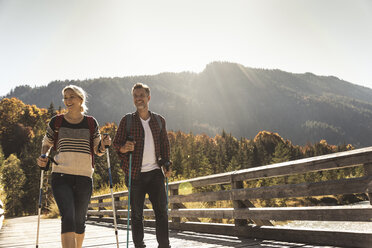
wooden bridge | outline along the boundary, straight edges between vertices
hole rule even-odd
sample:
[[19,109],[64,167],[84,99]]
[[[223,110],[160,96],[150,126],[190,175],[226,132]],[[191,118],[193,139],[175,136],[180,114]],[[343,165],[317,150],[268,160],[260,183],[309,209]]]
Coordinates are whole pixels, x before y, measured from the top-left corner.
[[[205,248],[223,248],[234,247],[239,248],[248,247],[252,248],[273,247],[281,248],[288,247],[300,247],[304,248],[321,247],[300,243],[282,242],[270,240],[264,240],[243,238],[226,235],[218,235],[186,231],[170,230],[170,241],[173,248],[192,248],[196,247]],[[14,218],[6,220],[3,228],[0,232],[0,248],[35,248],[37,220],[37,216],[28,216],[26,217]],[[110,223],[96,223],[87,221],[86,234],[83,247],[88,248],[116,248],[116,241],[114,233],[114,226]],[[41,248],[56,248],[61,247],[60,240],[60,219],[41,219],[39,246]],[[150,227],[145,227],[145,241],[148,248],[157,248],[157,243],[155,233],[155,229]],[[123,248],[126,247],[126,225],[118,224],[119,242],[119,246]],[[132,248],[134,247],[130,237],[129,247]]]
[[[372,247],[372,147],[361,149],[253,168],[170,183],[169,210],[170,241],[173,248],[186,247],[218,248],[231,247],[358,247]],[[93,197],[88,214],[88,222],[84,247],[116,247],[111,206],[111,194]],[[366,205],[353,205],[339,206],[330,205],[299,207],[254,207],[255,199],[287,199],[297,197],[323,196],[353,194],[362,192],[370,197]],[[339,169],[349,167],[360,167],[365,171],[361,177],[345,178],[329,181],[295,183],[293,184],[285,183],[273,186],[250,188],[246,186],[248,181],[265,178],[276,178],[284,176]],[[35,247],[36,224],[37,218],[33,216],[8,219],[0,233],[0,247]],[[41,219],[40,247],[60,247],[60,219]],[[126,246],[126,233],[127,199],[128,191],[114,193],[118,219],[120,248]],[[145,211],[145,241],[149,248],[157,247],[154,227],[153,212],[149,207]],[[276,225],[278,221],[301,221],[305,223],[317,223],[316,228],[288,225]],[[349,228],[334,228],[322,229],[321,223],[350,223]],[[196,193],[191,191],[192,187],[199,189]],[[365,225],[365,229],[359,230],[355,228]],[[146,205],[151,206],[147,199]]]
[[[294,228],[272,225],[278,221],[305,221],[337,222],[341,223],[350,222],[355,224],[372,222],[372,147],[275,164],[197,178],[169,183],[170,194],[169,199],[170,206],[169,213],[170,220],[169,225],[171,230],[176,231],[202,233],[217,235],[226,235],[243,238],[264,240],[268,239],[278,241],[308,244],[350,247],[372,247],[372,228],[358,232],[354,229],[341,230]],[[287,199],[295,197],[304,197],[342,195],[364,193],[369,196],[369,204],[365,206],[338,206],[274,207],[256,208],[252,201],[256,199]],[[279,177],[323,171],[336,170],[350,167],[361,167],[364,171],[363,176],[351,178],[341,178],[337,180],[314,182],[307,182],[291,184],[285,183],[273,186],[250,188],[246,187],[246,182],[258,179]],[[112,223],[113,212],[111,208],[111,194],[93,197],[88,214],[89,220],[99,223],[108,222]],[[126,224],[127,212],[127,201],[128,191],[114,193],[117,218],[119,223]],[[144,210],[145,226],[154,227],[154,213],[150,208]],[[231,205],[231,208],[219,208],[210,202],[223,202]],[[190,189],[204,187],[203,192],[192,193]],[[148,199],[144,202],[147,206],[151,205]],[[213,190],[205,192],[209,188]]]

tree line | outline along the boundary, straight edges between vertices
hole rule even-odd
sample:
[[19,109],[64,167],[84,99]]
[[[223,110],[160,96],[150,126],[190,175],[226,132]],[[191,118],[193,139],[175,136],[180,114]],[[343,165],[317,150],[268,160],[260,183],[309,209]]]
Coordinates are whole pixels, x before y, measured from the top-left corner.
[[[185,133],[181,131],[168,131],[171,148],[171,159],[173,163],[173,176],[171,180],[180,180],[230,171],[248,168],[337,152],[354,149],[351,145],[330,145],[324,140],[314,144],[309,143],[304,146],[293,145],[291,141],[283,139],[279,134],[267,131],[260,131],[254,139],[232,137],[231,133],[224,131],[214,137],[210,137],[204,134]],[[16,216],[33,214],[37,212],[40,171],[36,163],[36,159],[40,154],[41,144],[49,120],[58,113],[63,113],[61,109],[55,110],[52,103],[48,109],[39,108],[34,105],[28,105],[16,98],[3,98],[0,102],[0,148],[1,196],[5,204],[7,216]],[[332,171],[324,173],[310,173],[303,175],[263,180],[256,180],[247,182],[247,187],[257,187],[285,183],[290,183],[308,181],[317,181],[347,176],[355,176],[364,173],[360,167],[344,170]],[[106,156],[95,158],[95,172],[93,176],[94,190],[107,186],[109,182]],[[110,150],[110,159],[114,184],[124,185],[124,175],[120,166],[121,162],[116,153],[111,146]],[[46,211],[52,199],[49,177],[52,172],[48,171],[45,176],[43,200],[44,211]],[[107,123],[100,126],[102,132],[109,133],[113,138],[118,127],[116,123]]]

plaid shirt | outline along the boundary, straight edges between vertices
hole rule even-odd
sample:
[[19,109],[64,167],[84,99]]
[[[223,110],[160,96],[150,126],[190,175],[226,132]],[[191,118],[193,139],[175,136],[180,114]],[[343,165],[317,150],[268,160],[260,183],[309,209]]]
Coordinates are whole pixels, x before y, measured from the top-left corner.
[[[135,143],[135,147],[132,153],[132,168],[131,172],[133,181],[136,177],[137,179],[141,171],[144,148],[144,130],[138,112],[132,113],[132,121],[129,136],[133,136]],[[162,124],[162,129],[161,131],[158,123],[154,114],[150,112],[150,118],[149,125],[152,132],[153,137],[155,146],[155,155],[157,163],[161,159],[165,160],[165,161],[169,160],[170,155],[170,151],[169,142],[166,129],[166,124],[165,119],[161,116],[159,116],[161,120]],[[118,154],[119,158],[122,159],[122,168],[127,176],[129,172],[129,152],[124,154],[120,152],[120,148],[125,144],[127,140],[126,127],[126,120],[124,116],[120,122],[117,132],[114,139],[113,144],[114,148]]]

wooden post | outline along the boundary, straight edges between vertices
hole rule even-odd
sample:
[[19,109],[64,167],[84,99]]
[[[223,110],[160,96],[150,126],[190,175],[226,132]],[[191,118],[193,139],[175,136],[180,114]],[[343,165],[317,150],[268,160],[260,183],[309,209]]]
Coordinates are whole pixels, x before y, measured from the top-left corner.
[[369,186],[366,193],[367,193],[369,198],[370,204],[371,206],[372,204],[372,163],[366,163],[363,165],[365,172],[365,176],[368,176],[370,179],[368,186],[369,184]]
[[[246,208],[245,204],[242,201],[238,200],[232,200],[234,209],[237,209]],[[236,226],[246,226],[248,223],[249,222],[245,219],[234,219],[235,225]],[[232,184],[232,189],[239,189],[243,188],[243,181],[232,181],[231,186]]]
[[[253,208],[255,207],[253,203],[248,200],[240,201],[241,200],[235,201],[233,199],[233,205],[234,209],[241,208]],[[256,225],[261,226],[273,226],[273,224],[268,220],[251,219]],[[233,189],[237,189],[244,188],[243,181],[233,181],[232,183],[232,187]],[[248,224],[248,221],[246,220],[241,220],[237,219],[236,221],[235,219],[235,225],[238,226],[244,226]]]
[[[178,195],[179,193],[178,187],[177,189],[174,189],[170,188],[170,195]],[[170,206],[171,211],[173,209],[178,209],[180,208],[179,204],[175,203],[171,203]],[[179,223],[181,222],[181,218],[179,217],[172,217],[172,223]]]
[[122,209],[122,208],[121,206],[117,206],[116,203],[116,202],[120,202],[120,197],[114,197],[115,207],[115,213],[117,224],[118,222],[119,218],[120,220],[120,216],[118,216],[118,214],[117,210]]
[[[100,221],[101,220],[103,216],[101,215],[99,215],[98,220],[99,223]],[[103,207],[98,207],[98,211],[106,209]],[[103,199],[99,199],[98,202],[99,203],[103,203]]]
[[[118,202],[120,202],[120,197],[116,196],[114,198],[115,203]],[[120,206],[116,206],[115,204],[115,208],[118,209],[122,209],[122,207]]]

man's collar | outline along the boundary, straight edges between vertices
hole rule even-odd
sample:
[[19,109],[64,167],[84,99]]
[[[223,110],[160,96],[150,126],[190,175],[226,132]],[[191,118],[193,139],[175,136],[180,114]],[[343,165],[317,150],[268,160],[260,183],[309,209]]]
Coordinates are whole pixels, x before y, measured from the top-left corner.
[[[134,113],[134,116],[138,118],[140,118],[140,116],[138,111],[137,109]],[[148,111],[150,115],[150,119],[153,115],[153,114],[149,109]]]

